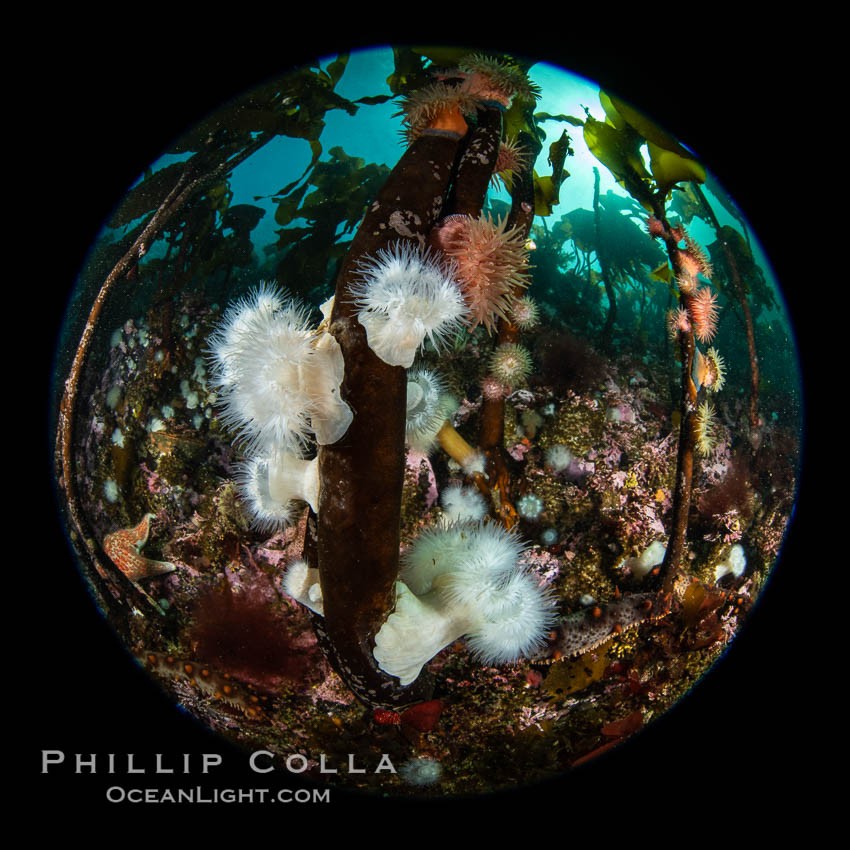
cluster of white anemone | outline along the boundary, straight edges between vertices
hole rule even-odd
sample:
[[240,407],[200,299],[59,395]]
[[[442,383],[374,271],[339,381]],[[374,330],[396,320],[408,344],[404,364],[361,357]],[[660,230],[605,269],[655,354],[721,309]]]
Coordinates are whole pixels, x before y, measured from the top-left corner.
[[[244,501],[258,530],[266,532],[276,531],[291,522],[295,500],[304,500],[317,510],[319,483],[316,459],[307,460],[308,448],[314,441],[325,446],[337,441],[346,431],[354,415],[340,396],[339,387],[344,371],[342,353],[336,340],[329,333],[319,333],[311,327],[308,309],[266,283],[228,308],[208,342],[214,384],[222,407],[221,422],[235,431],[247,457],[237,468],[236,478]],[[327,303],[322,309],[326,316],[331,308]]]
[[366,331],[368,346],[387,364],[407,368],[412,366],[416,353],[427,337],[437,347],[443,338],[460,330],[465,310],[463,295],[449,270],[426,252],[421,251],[410,241],[400,240],[361,262],[358,268],[358,278],[350,289],[358,310],[358,320]]
[[380,668],[406,686],[414,681],[426,663],[445,647],[464,636],[477,660],[488,665],[508,663],[530,655],[542,645],[554,619],[553,602],[534,576],[520,568],[519,559],[523,547],[517,536],[496,525],[477,522],[462,522],[425,529],[402,559],[401,581],[396,582],[396,607],[376,636],[373,654]]

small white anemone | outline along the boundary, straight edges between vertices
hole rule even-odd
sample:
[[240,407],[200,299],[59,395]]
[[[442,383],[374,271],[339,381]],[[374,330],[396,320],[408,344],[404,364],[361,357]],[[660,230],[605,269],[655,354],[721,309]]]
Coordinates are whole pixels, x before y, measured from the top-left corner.
[[400,767],[399,774],[403,781],[409,785],[416,786],[427,786],[432,785],[439,781],[442,775],[442,767],[439,761],[426,757],[417,757],[409,760]]
[[516,535],[492,524],[464,523],[441,528],[428,529],[420,535],[403,559],[402,580],[396,583],[397,599],[395,609],[376,636],[373,654],[382,670],[406,685],[416,680],[424,664],[452,642],[465,635],[476,658],[485,665],[506,663],[532,653],[541,646],[554,618],[552,601],[533,576],[521,570],[517,561],[523,548]]
[[445,387],[439,375],[432,371],[421,367],[408,372],[406,426],[406,439],[411,448],[426,454],[433,448],[437,434],[447,419],[456,403],[454,399],[445,392]]
[[547,465],[555,472],[560,472],[568,468],[572,460],[572,454],[569,448],[563,444],[556,444],[549,447],[546,452],[545,460]]
[[746,556],[743,547],[739,544],[734,544],[726,555],[725,559],[717,564],[715,568],[715,581],[718,581],[726,575],[731,574],[736,578],[740,577],[746,569]]
[[319,475],[318,477],[318,459],[307,460],[289,452],[278,452],[268,457],[254,456],[237,465],[235,478],[245,507],[251,516],[253,527],[263,533],[271,533],[281,530],[292,522],[295,510],[294,501],[306,501],[315,512],[318,507]]
[[322,592],[319,580],[319,569],[310,568],[305,561],[299,560],[288,565],[283,578],[283,590],[297,601],[320,615],[324,617]]
[[516,508],[517,512],[522,518],[530,520],[535,520],[539,518],[544,509],[544,504],[541,498],[531,491],[521,496],[516,503]]
[[487,514],[487,505],[482,495],[474,487],[464,487],[460,485],[450,485],[443,489],[441,499],[445,519],[451,523],[483,520]]
[[648,546],[640,556],[623,559],[618,566],[627,568],[635,578],[641,579],[654,568],[663,562],[666,552],[666,545],[660,541],[656,540]]
[[368,346],[388,365],[411,367],[416,353],[427,336],[436,347],[444,337],[460,329],[465,308],[462,294],[454,279],[426,252],[421,251],[412,242],[400,240],[360,263],[357,270],[361,277],[350,286],[358,311],[358,320],[366,331]]
[[466,476],[472,476],[476,474],[480,474],[486,476],[486,459],[483,453],[478,451],[473,451],[465,456],[461,462],[460,466]]
[[558,541],[559,537],[557,529],[553,527],[548,527],[541,532],[540,537],[540,542],[545,546],[554,546]]

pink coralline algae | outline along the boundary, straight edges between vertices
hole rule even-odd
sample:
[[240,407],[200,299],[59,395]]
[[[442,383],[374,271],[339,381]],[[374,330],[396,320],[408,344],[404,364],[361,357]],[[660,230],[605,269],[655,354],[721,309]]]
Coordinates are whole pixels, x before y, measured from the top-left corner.
[[548,551],[533,548],[525,550],[520,559],[520,563],[523,569],[527,569],[535,575],[539,580],[541,587],[549,587],[560,574],[561,568],[560,560]]
[[744,528],[739,512],[733,509],[723,514],[714,517],[713,521],[719,530],[707,533],[703,537],[704,540],[714,542],[722,541],[724,543],[728,544],[736,542],[742,539]]
[[573,457],[568,466],[562,473],[568,480],[577,482],[588,476],[593,474],[595,470],[595,464],[590,461]]
[[262,556],[263,560],[271,566],[278,567],[285,563],[290,558],[285,550],[262,549],[258,549],[258,554]]
[[431,463],[426,454],[410,449],[407,454],[406,461],[407,468],[411,470],[418,478],[423,472],[427,475],[428,487],[425,497],[427,509],[431,507],[438,501],[438,492],[435,474]]
[[328,703],[345,706],[353,704],[356,698],[352,692],[335,673],[330,672],[321,683],[310,691],[310,696],[314,706],[323,703]]
[[272,567],[279,568],[290,561],[298,559],[302,556],[306,526],[306,512],[299,522],[275,534],[258,546],[256,553],[262,561]]
[[654,506],[649,503],[638,503],[629,506],[630,510],[626,511],[625,522],[625,530],[630,539],[643,541],[650,538],[654,535],[667,535],[664,525],[657,516]]
[[619,447],[613,444],[609,444],[597,451],[592,450],[587,457],[591,460],[598,459],[602,465],[617,468],[623,453]]
[[634,424],[637,420],[635,412],[630,405],[624,403],[610,407],[607,412],[606,417],[610,422],[620,422],[630,424]]
[[621,470],[614,473],[611,477],[612,484],[615,489],[622,489],[625,485],[627,478],[627,473],[625,470]]
[[145,476],[146,487],[149,492],[155,494],[162,493],[167,486],[159,474],[148,469],[149,468],[143,463],[139,466]]
[[508,449],[509,456],[518,461],[524,460],[526,454],[529,450],[530,446],[521,442],[514,445]]

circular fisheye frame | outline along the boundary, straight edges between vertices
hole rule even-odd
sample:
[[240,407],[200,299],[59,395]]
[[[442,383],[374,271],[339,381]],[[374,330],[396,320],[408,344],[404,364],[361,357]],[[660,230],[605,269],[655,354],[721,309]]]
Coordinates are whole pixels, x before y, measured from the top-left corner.
[[697,153],[618,94],[548,63],[479,49],[387,47],[329,56],[269,81],[229,102],[176,140],[127,190],[100,231],[69,302],[55,373],[55,472],[64,525],[85,583],[109,625],[142,668],[183,710],[265,768],[280,765],[318,785],[397,799],[487,794],[565,776],[632,738],[679,703],[727,651],[769,582],[795,505],[802,437],[802,375],[787,306],[755,230]]

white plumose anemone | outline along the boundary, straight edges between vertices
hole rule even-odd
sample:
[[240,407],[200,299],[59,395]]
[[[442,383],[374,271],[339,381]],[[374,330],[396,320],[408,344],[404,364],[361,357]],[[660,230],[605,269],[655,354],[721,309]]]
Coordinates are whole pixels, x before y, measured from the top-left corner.
[[436,576],[462,569],[479,576],[489,573],[496,574],[510,573],[516,568],[523,546],[517,535],[495,524],[475,522],[461,522],[440,526],[433,526],[422,531],[411,546],[402,556],[400,577],[415,594],[421,595],[429,591]]
[[311,327],[307,308],[275,291],[268,285],[262,287],[227,310],[219,326],[210,338],[209,347],[214,382],[223,406],[222,422],[236,430],[248,454],[270,454],[276,451],[297,452],[315,438],[321,444],[328,444],[339,439],[350,424],[353,414],[338,392],[344,369],[341,350],[330,334],[317,335]]
[[272,314],[283,309],[286,302],[286,295],[268,282],[262,282],[258,287],[229,306],[224,313],[220,322],[207,341],[213,375],[219,389],[225,389],[233,383],[239,352],[244,344],[242,340],[243,334],[251,332],[253,321],[259,316]]
[[487,516],[487,505],[482,495],[474,487],[464,487],[460,485],[449,485],[442,491],[441,498],[445,519],[450,522],[481,521]]
[[299,560],[288,565],[284,574],[283,585],[284,591],[294,599],[320,615],[324,616],[322,595],[318,569],[309,567],[305,561]]
[[467,632],[467,640],[474,655],[482,664],[495,665],[512,661],[524,656],[529,656],[543,645],[545,636],[553,624],[552,611],[541,594],[537,582],[528,574],[516,572],[506,578],[489,600],[483,591],[480,598],[487,600],[486,608],[478,598],[464,606],[469,610],[481,610],[481,616],[476,619],[473,629]]
[[427,337],[436,345],[448,334],[460,329],[465,308],[462,293],[453,278],[445,272],[439,263],[409,242],[399,241],[359,264],[358,271],[360,277],[351,288],[358,311],[358,320],[366,331],[368,346],[388,365],[411,367],[416,353]]
[[406,439],[411,448],[426,454],[434,447],[438,433],[456,406],[456,402],[452,396],[446,393],[442,379],[433,371],[421,367],[408,371],[406,423]]
[[743,547],[739,544],[734,544],[726,555],[725,559],[716,565],[715,570],[715,581],[718,581],[726,575],[731,573],[735,578],[739,578],[743,573],[746,568],[746,555]]
[[248,457],[237,469],[236,479],[255,528],[265,532],[278,531],[293,520],[295,500],[307,501],[314,510],[318,510],[318,461],[305,459],[306,448],[313,440],[324,446],[340,440],[354,418],[350,407],[341,399],[340,386],[345,371],[341,347],[329,333],[312,330],[308,309],[266,283],[260,287],[228,308],[208,344],[213,383],[222,405],[221,422],[235,429]]
[[395,609],[376,636],[373,654],[382,670],[407,685],[417,678],[424,664],[449,644],[465,635],[475,656],[484,664],[506,663],[532,653],[541,646],[554,618],[552,601],[534,577],[518,568],[518,559],[523,547],[515,535],[494,524],[463,523],[424,531],[403,558],[402,580],[396,583],[397,599]]
[[237,465],[235,479],[243,501],[253,520],[252,524],[259,532],[268,533],[279,531],[292,521],[295,501],[305,501],[316,511],[318,507],[319,480],[317,459],[307,460],[285,450],[269,456],[254,456]]
[[315,355],[303,366],[301,379],[309,389],[311,410],[310,415],[311,424],[317,443],[321,445],[332,445],[344,435],[353,419],[353,412],[347,403],[341,399],[340,386],[343,379],[345,366],[341,348],[336,339],[328,332],[323,332],[315,342]]
[[282,312],[257,314],[251,318],[250,327],[245,329],[240,338],[241,346],[232,360],[232,383],[223,387],[222,400],[225,406],[221,421],[236,429],[248,452],[266,452],[281,448],[295,450],[307,444],[310,437],[311,393],[302,381],[302,373],[315,353],[306,310],[294,303]]
[[641,579],[652,570],[663,562],[666,552],[666,545],[659,540],[655,540],[639,556],[626,558],[621,560],[618,566],[627,568],[635,578]]
[[561,472],[569,468],[572,458],[572,454],[569,448],[563,444],[556,444],[549,447],[546,452],[545,459],[547,465],[555,472]]

